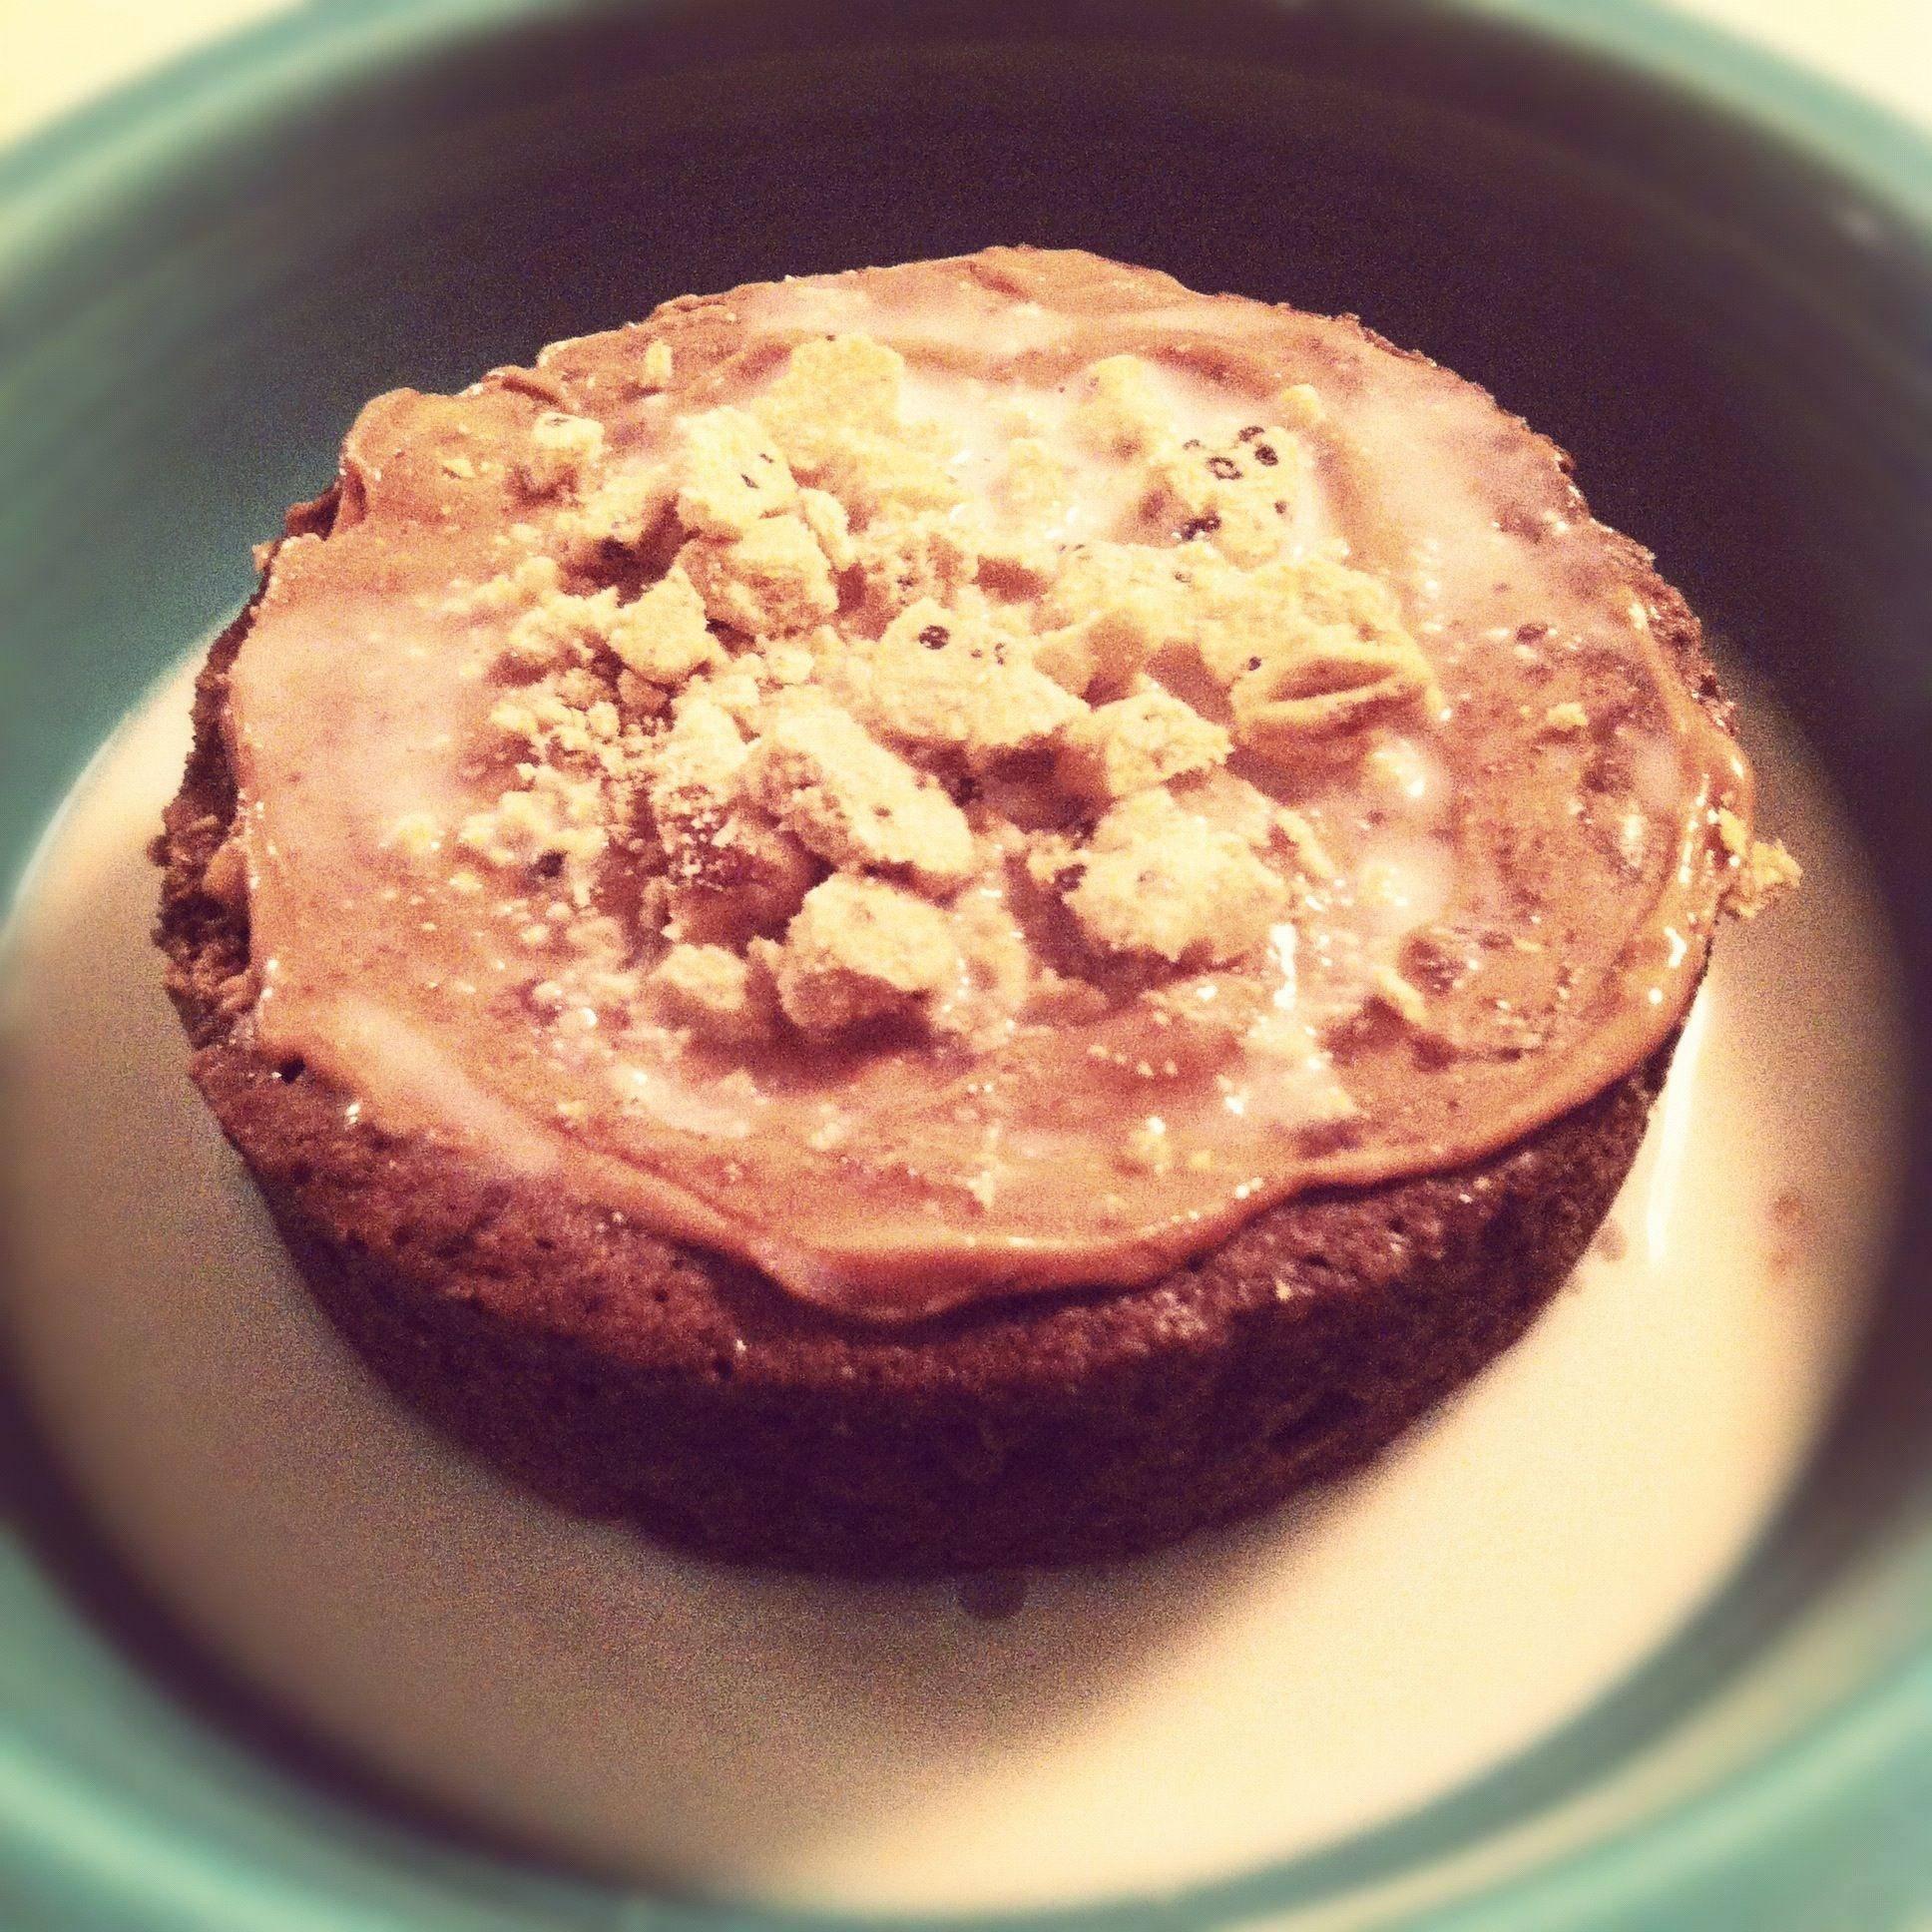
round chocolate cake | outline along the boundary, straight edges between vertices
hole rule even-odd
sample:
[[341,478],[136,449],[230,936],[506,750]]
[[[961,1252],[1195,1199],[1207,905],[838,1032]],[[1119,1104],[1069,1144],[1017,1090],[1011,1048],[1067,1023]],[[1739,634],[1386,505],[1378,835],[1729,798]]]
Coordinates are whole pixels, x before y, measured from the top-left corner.
[[1559,452],[1469,384],[1365,331],[1079,254],[1002,250],[678,300],[637,326],[561,344],[452,398],[395,393],[363,411],[330,491],[298,509],[201,679],[192,763],[159,845],[169,983],[196,1048],[193,1071],[318,1299],[380,1374],[443,1427],[566,1508],[625,1515],[688,1548],[745,1561],[884,1575],[1105,1559],[1155,1548],[1364,1459],[1516,1337],[1580,1257],[1630,1167],[1721,912],[1753,912],[1796,868],[1750,836],[1750,782],[1689,611],[1636,545],[1590,520]]

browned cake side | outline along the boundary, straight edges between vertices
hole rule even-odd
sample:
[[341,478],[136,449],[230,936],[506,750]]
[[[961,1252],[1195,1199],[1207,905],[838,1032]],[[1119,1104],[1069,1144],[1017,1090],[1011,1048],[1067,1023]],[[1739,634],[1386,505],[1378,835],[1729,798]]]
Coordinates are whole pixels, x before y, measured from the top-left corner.
[[[680,1545],[717,1556],[825,1571],[904,1574],[1125,1557],[1271,1504],[1298,1486],[1361,1462],[1515,1339],[1580,1258],[1634,1161],[1669,1051],[1589,1104],[1476,1167],[1381,1188],[1307,1196],[1264,1212],[1215,1252],[1150,1286],[995,1301],[910,1325],[876,1326],[823,1316],[742,1266],[621,1223],[594,1204],[510,1185],[440,1148],[346,1128],[341,1096],[297,1067],[266,1064],[224,1012],[223,988],[247,960],[245,907],[208,890],[207,863],[227,835],[236,797],[220,731],[227,668],[246,631],[246,613],[219,642],[199,688],[196,752],[157,849],[166,871],[160,938],[172,961],[170,987],[197,1048],[192,1074],[261,1189],[313,1292],[358,1350],[401,1395],[494,1463],[568,1509],[628,1516]],[[1693,618],[1660,583],[1655,592],[1690,682],[1708,690]]]

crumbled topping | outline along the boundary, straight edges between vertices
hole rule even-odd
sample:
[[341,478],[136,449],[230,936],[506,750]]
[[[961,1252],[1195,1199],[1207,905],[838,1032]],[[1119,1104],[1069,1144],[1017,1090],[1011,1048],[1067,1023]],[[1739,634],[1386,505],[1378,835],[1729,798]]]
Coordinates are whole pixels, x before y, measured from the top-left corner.
[[838,596],[829,564],[807,524],[798,515],[781,515],[755,520],[740,537],[693,539],[679,552],[678,561],[696,587],[709,619],[748,635],[779,634],[803,630],[838,610]]
[[[533,422],[523,482],[557,500],[548,525],[518,524],[499,574],[452,590],[443,608],[496,639],[484,670],[504,684],[490,714],[515,779],[452,832],[471,863],[553,883],[562,925],[513,891],[504,917],[522,944],[553,954],[577,928],[603,923],[569,996],[615,999],[639,959],[656,1013],[697,1040],[745,1042],[787,1025],[816,1036],[885,1019],[991,1038],[1017,1014],[1091,1016],[1110,997],[1079,975],[1125,961],[1192,969],[1255,956],[1302,886],[1333,881],[1337,866],[1306,818],[1224,770],[1236,749],[1283,765],[1377,751],[1389,722],[1420,723],[1438,694],[1387,586],[1289,530],[1307,460],[1295,430],[1319,421],[1319,399],[1298,387],[1218,446],[1185,435],[1170,377],[1132,354],[1097,361],[1058,407],[1011,396],[1001,404],[1002,457],[974,483],[958,467],[959,432],[909,416],[904,359],[863,335],[802,340],[760,388],[674,418],[655,456],[607,455],[601,425],[554,407]],[[1002,869],[1017,855],[1090,961],[1043,958],[1007,906]],[[1094,463],[1115,466],[1125,528],[1058,540]],[[451,834],[429,821],[396,833],[395,849],[424,861]],[[670,345],[645,346],[637,388],[670,383]],[[640,583],[603,582],[613,557],[650,556]]]
[[1244,746],[1284,762],[1292,762],[1318,744],[1359,733],[1375,720],[1438,702],[1427,663],[1415,645],[1339,638],[1279,654],[1239,677],[1229,689],[1236,736]]
[[814,703],[780,709],[747,760],[748,793],[811,850],[838,868],[903,871],[924,887],[941,891],[961,884],[975,869],[973,833],[961,811],[938,785],[869,735],[850,715],[829,704]]
[[1281,422],[1296,430],[1306,430],[1318,426],[1325,420],[1326,410],[1319,393],[1312,384],[1301,382],[1285,386],[1275,397],[1273,412]]
[[1715,821],[1717,836],[1728,861],[1722,909],[1740,919],[1751,920],[1800,882],[1803,869],[1781,841],[1755,841],[1744,819],[1728,809],[1718,809]]
[[961,958],[942,913],[917,896],[881,881],[840,874],[813,888],[788,926],[781,947],[766,948],[784,1016],[805,1033],[830,1034],[875,1021],[916,1017],[961,974]]
[[1062,733],[1058,772],[1061,781],[1076,797],[1104,803],[1211,768],[1225,761],[1231,746],[1228,733],[1160,686],[1153,684],[1128,697],[1100,706],[1070,721]]
[[1302,491],[1301,446],[1285,427],[1265,427],[1251,440],[1216,450],[1185,445],[1164,449],[1150,464],[1158,510],[1185,536],[1211,534],[1216,550],[1229,561],[1242,566],[1263,565],[1279,553],[1282,529],[1296,511]]
[[1170,549],[1103,541],[1082,547],[1069,555],[1040,605],[1040,666],[1075,695],[1110,694],[1124,690],[1168,644],[1190,640],[1207,614],[1190,594],[1193,574],[1209,562],[1206,544]]
[[1426,1026],[1428,1015],[1427,999],[1416,986],[1392,966],[1382,962],[1372,969],[1373,995],[1385,1008],[1408,1025],[1419,1029]]
[[749,752],[727,712],[701,696],[681,706],[673,727],[656,745],[647,800],[660,844],[667,887],[664,934],[672,939],[743,944],[756,935],[777,928],[795,912],[820,870],[802,845],[743,798],[739,780]]
[[1120,1151],[1121,1165],[1132,1171],[1163,1175],[1172,1171],[1176,1163],[1175,1139],[1162,1116],[1147,1116],[1130,1130]]
[[735,408],[719,407],[685,419],[682,425],[683,448],[676,465],[675,507],[680,523],[695,536],[743,537],[759,519],[793,507],[798,493],[789,468],[754,418]]
[[516,670],[531,671],[551,669],[582,660],[585,650],[607,637],[618,615],[617,593],[608,589],[586,598],[559,591],[545,595],[512,623],[505,637],[503,655],[507,664]]
[[390,834],[390,844],[413,858],[424,858],[435,852],[441,844],[442,829],[435,817],[427,811],[418,810],[402,814],[393,824]]
[[923,601],[952,602],[971,586],[981,566],[980,530],[972,521],[929,509],[912,509],[892,505],[875,514],[852,540],[853,555],[862,579],[865,605],[881,619],[888,619]]
[[[1299,383],[1220,438],[1186,434],[1182,378],[1136,355],[1107,356],[1066,389],[988,402],[989,439],[913,415],[903,357],[861,334],[805,338],[762,383],[669,421],[652,454],[607,457],[599,424],[549,408],[532,425],[523,482],[558,499],[546,525],[520,525],[498,575],[452,589],[444,610],[494,640],[480,666],[503,685],[489,714],[508,762],[496,804],[449,827],[418,813],[395,826],[393,849],[424,864],[447,842],[504,879],[505,931],[550,960],[561,1011],[639,996],[658,1022],[713,1047],[889,1025],[993,1042],[1019,1020],[1093,1019],[1130,983],[1155,998],[1187,976],[1293,960],[1295,923],[1336,895],[1382,929],[1403,930],[1406,885],[1359,856],[1346,871],[1308,815],[1258,786],[1271,768],[1289,788],[1354,764],[1365,811],[1427,820],[1428,734],[1445,701],[1391,585],[1297,525],[1322,400]],[[1308,958],[1353,995],[1310,993],[1326,1024],[1370,1004],[1425,1029],[1428,995],[1398,969],[1396,951],[1351,933],[1321,938]],[[1320,1052],[1306,1018],[1256,1009],[1229,982],[1218,1005],[1184,998],[1174,1013],[1300,1064]],[[1732,849],[1731,906],[1747,914],[1796,873],[1779,847]],[[1537,728],[1562,737],[1591,727],[1581,704],[1549,703]],[[1015,879],[1059,920],[1050,944],[1014,907]],[[670,383],[669,344],[645,347],[638,388]],[[1117,521],[1078,524],[1101,474]]]
[[1247,841],[1184,807],[1170,791],[1159,789],[1139,791],[1107,811],[1071,864],[1042,867],[1051,886],[1065,880],[1064,900],[1091,944],[1107,953],[1150,954],[1179,966],[1225,965],[1257,950],[1286,909],[1289,889],[1281,873],[1264,863]]
[[1172,412],[1156,389],[1150,365],[1132,354],[1120,354],[1095,362],[1088,371],[1089,393],[1073,417],[1078,434],[1099,452],[1121,458],[1143,456],[1181,441]]
[[1030,642],[973,614],[921,598],[893,621],[874,648],[853,650],[837,681],[849,692],[854,711],[884,736],[955,751],[974,763],[1044,744],[1081,710],[1066,692],[1034,667]]
[[533,494],[543,496],[577,488],[599,459],[605,440],[605,429],[600,421],[550,409],[538,415],[531,428],[531,447],[520,470],[525,485]]
[[665,687],[679,687],[700,672],[723,668],[726,656],[709,628],[705,606],[687,572],[676,564],[665,577],[630,604],[615,611],[606,637],[610,648],[627,669],[649,684]]
[[728,1045],[765,1039],[773,1025],[773,992],[767,977],[755,964],[736,952],[718,945],[673,945],[650,975],[649,983],[671,1019],[708,1041]]

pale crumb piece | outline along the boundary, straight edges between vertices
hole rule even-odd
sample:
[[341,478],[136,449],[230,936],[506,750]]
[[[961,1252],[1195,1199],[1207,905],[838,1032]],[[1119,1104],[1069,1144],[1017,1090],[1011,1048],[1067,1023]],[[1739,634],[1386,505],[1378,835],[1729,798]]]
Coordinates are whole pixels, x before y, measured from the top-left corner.
[[779,376],[750,406],[798,477],[836,495],[860,525],[890,504],[909,509],[946,509],[964,500],[961,491],[929,444],[900,421],[899,405],[904,363],[896,351],[860,334],[799,343]]
[[774,930],[796,911],[820,868],[797,841],[750,806],[741,794],[740,775],[748,754],[734,722],[721,707],[696,692],[681,705],[673,726],[654,746],[648,796],[653,822],[664,850],[667,895],[665,932],[673,940],[738,944],[759,931]]
[[852,567],[857,557],[845,508],[835,496],[814,487],[798,490],[798,510],[832,570],[842,572]]
[[1339,868],[1303,815],[1289,807],[1277,806],[1273,813],[1273,827],[1290,848],[1299,870],[1307,877],[1321,883],[1330,882],[1339,876]]
[[1803,870],[1781,841],[1753,840],[1746,822],[1737,814],[1722,807],[1716,813],[1717,834],[1730,863],[1723,889],[1722,910],[1744,920],[1754,919],[1769,905],[1799,884]]
[[614,778],[627,760],[620,742],[624,724],[617,707],[601,696],[605,688],[580,667],[524,689],[501,700],[490,712],[490,724],[496,730],[528,747],[537,757],[555,763],[560,757],[570,762],[580,777],[599,771]]
[[980,1209],[990,1211],[999,1196],[999,1181],[991,1171],[980,1169],[963,1178],[958,1185]]
[[889,431],[898,424],[904,361],[898,352],[864,335],[850,334],[802,342],[793,349],[781,374],[756,398],[753,410],[796,464],[794,449],[810,452],[843,430]]
[[742,537],[759,519],[794,507],[798,493],[789,468],[755,418],[737,408],[720,407],[685,418],[681,426],[682,447],[675,468],[677,487],[674,507],[681,523],[694,536]]
[[740,945],[755,936],[777,930],[794,913],[822,869],[793,837],[749,810],[727,813],[708,841],[687,841],[668,875],[664,935],[670,939]]
[[899,615],[870,652],[854,652],[844,670],[849,702],[864,722],[884,735],[928,747],[957,749],[971,761],[1044,743],[1084,708],[1062,688],[1033,667],[1028,641],[1004,634],[982,620],[924,598]]
[[1121,353],[1093,363],[1086,372],[1091,387],[1071,418],[1076,432],[1098,452],[1122,458],[1138,456],[1178,438],[1174,415],[1161,395],[1149,365],[1140,357]]
[[762,971],[739,954],[718,945],[674,945],[649,976],[649,983],[675,1023],[688,1026],[701,1037],[729,1045],[767,1038],[774,1018],[772,988]]
[[618,609],[608,632],[608,646],[630,672],[654,686],[670,687],[682,684],[697,672],[723,666],[726,656],[708,628],[704,604],[686,571],[675,565],[668,574],[633,602]]
[[445,454],[440,460],[440,467],[447,474],[460,480],[473,480],[477,473],[474,461],[464,453]]
[[761,656],[749,653],[734,659],[706,679],[695,680],[673,698],[675,708],[698,699],[727,714],[745,736],[755,732],[764,701],[764,691],[760,680]]
[[1426,715],[1442,703],[1428,661],[1404,626],[1393,596],[1382,583],[1331,558],[1312,556],[1293,568],[1256,570],[1248,580],[1249,595],[1203,647],[1203,660],[1209,672],[1227,683],[1237,741],[1267,757],[1290,763],[1340,737],[1360,743],[1365,726],[1408,710]]
[[813,888],[788,926],[782,946],[770,949],[778,998],[785,1016],[805,1033],[829,1035],[876,1019],[920,1017],[933,996],[958,979],[962,964],[943,915],[924,900],[883,882],[840,874]]
[[923,600],[953,603],[974,580],[981,558],[977,523],[938,511],[890,505],[871,518],[849,544],[864,587],[865,602],[882,618],[900,613]]
[[493,808],[469,815],[457,830],[458,843],[497,866],[524,866],[554,855],[586,866],[601,856],[608,842],[601,788],[591,780],[571,776],[549,765],[535,768],[529,789],[506,790]]
[[648,392],[662,390],[670,386],[674,378],[675,358],[672,344],[660,338],[654,340],[647,345],[640,362],[638,374],[640,387]]
[[1173,1138],[1164,1119],[1158,1116],[1148,1116],[1131,1129],[1119,1153],[1120,1165],[1132,1171],[1147,1173],[1158,1177],[1170,1174],[1176,1166],[1176,1151]]
[[1256,425],[1221,449],[1171,443],[1151,457],[1148,464],[1149,506],[1186,534],[1204,535],[1220,555],[1240,567],[1260,566],[1279,556],[1285,532],[1306,487],[1307,459],[1299,439],[1278,424]]
[[689,811],[720,815],[737,799],[737,775],[748,753],[735,723],[701,686],[690,692],[678,706],[674,724],[653,747],[652,809],[659,819],[678,819]]
[[1064,899],[1090,944],[1107,953],[1147,953],[1181,965],[1225,964],[1250,953],[1266,939],[1269,926],[1282,915],[1287,897],[1285,880],[1257,858],[1246,841],[1184,809],[1168,791],[1142,791],[1114,806],[1100,821],[1078,859]]
[[1050,526],[1066,515],[1070,504],[1071,479],[1065,462],[1039,437],[1023,436],[1014,439],[1008,446],[1006,468],[995,488],[995,496],[1019,522],[1037,527]]
[[588,1103],[580,1099],[567,1099],[556,1102],[555,1113],[559,1124],[566,1129],[574,1131],[585,1125],[589,1118],[590,1110]]
[[395,820],[390,829],[388,843],[411,859],[423,859],[439,849],[443,835],[443,828],[432,813],[418,810],[403,814]]
[[535,495],[550,495],[566,490],[577,490],[586,472],[595,466],[603,450],[605,431],[602,422],[552,409],[540,412],[531,429],[531,451],[519,470],[526,487]]
[[1273,660],[1305,650],[1310,644],[1341,638],[1359,641],[1408,640],[1398,605],[1386,585],[1331,556],[1317,553],[1298,560],[1275,559],[1246,572],[1233,570],[1218,559],[1204,559],[1191,574],[1199,587],[1204,620],[1195,634],[1197,655],[1208,674],[1225,688]]
[[901,429],[892,433],[850,432],[834,440],[814,479],[843,502],[855,528],[860,528],[891,511],[961,512],[967,501],[965,493],[936,451]]
[[1383,963],[1373,967],[1371,975],[1372,997],[1407,1025],[1417,1029],[1425,1029],[1428,1023],[1427,1002],[1421,991],[1393,967]]
[[1326,419],[1326,408],[1319,393],[1311,383],[1300,382],[1283,386],[1274,399],[1273,410],[1281,423],[1292,430],[1304,430],[1318,426]]
[[1126,689],[1166,644],[1193,637],[1199,622],[1197,601],[1187,580],[1197,567],[1212,568],[1200,545],[1162,551],[1140,545],[1099,542],[1072,551],[1040,605],[1040,668],[1078,697],[1097,689],[1107,695]]
[[555,559],[541,554],[522,558],[515,568],[473,585],[458,585],[443,601],[443,610],[455,617],[480,617],[502,615],[529,608],[561,593],[561,568]]
[[1231,747],[1228,733],[1161,687],[1153,686],[1075,718],[1063,728],[1057,773],[1063,786],[1077,796],[1095,803],[1109,802],[1178,777],[1209,769],[1225,760]]
[[1032,1005],[1034,992],[1048,970],[1038,966],[1026,934],[1017,923],[1002,886],[983,880],[957,895],[948,911],[949,926],[966,967],[958,986],[935,1003],[934,1028],[964,1037],[971,1044],[999,1045],[1007,1038],[1011,1016]]
[[612,470],[573,507],[557,513],[556,529],[564,541],[567,556],[581,564],[593,564],[607,547],[633,548],[643,543],[671,511],[675,487],[671,465],[634,461]]
[[963,813],[940,788],[870,736],[850,715],[826,703],[809,703],[782,710],[750,753],[745,772],[747,793],[812,851],[838,867],[903,869],[927,889],[942,890],[958,885],[974,869],[974,839]]
[[754,661],[758,668],[758,676],[774,688],[785,688],[808,684],[816,672],[817,656],[808,642],[775,640],[766,644]]
[[1570,735],[1586,731],[1590,724],[1589,714],[1583,705],[1576,701],[1565,701],[1551,706],[1546,712],[1543,721],[1543,730],[1558,735]]
[[588,597],[557,591],[546,594],[513,622],[505,635],[502,658],[511,667],[528,672],[549,670],[574,661],[581,663],[608,637],[619,610],[616,590],[607,589]]
[[749,635],[781,634],[806,629],[837,611],[838,596],[826,558],[803,519],[791,513],[757,520],[742,537],[731,539],[695,538],[681,549],[677,559],[697,589],[710,619]]

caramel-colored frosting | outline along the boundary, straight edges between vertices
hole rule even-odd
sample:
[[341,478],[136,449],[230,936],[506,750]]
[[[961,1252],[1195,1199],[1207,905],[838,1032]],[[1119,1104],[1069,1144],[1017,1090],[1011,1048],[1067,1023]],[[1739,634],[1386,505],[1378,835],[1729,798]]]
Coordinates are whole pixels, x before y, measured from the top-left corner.
[[856,1315],[917,1315],[991,1292],[1154,1279],[1268,1206],[1317,1185],[1383,1183],[1484,1157],[1599,1093],[1661,1045],[1689,1004],[1725,897],[1774,885],[1784,860],[1750,841],[1747,766],[1659,634],[1665,594],[1641,550],[1590,520],[1554,449],[1465,382],[1343,323],[1222,296],[1083,255],[993,249],[976,256],[683,299],[637,326],[561,344],[450,399],[399,391],[369,405],[346,440],[333,523],[284,540],[232,674],[229,715],[264,1053],[305,1060],[371,1130],[418,1134],[760,1267],[796,1294]]

